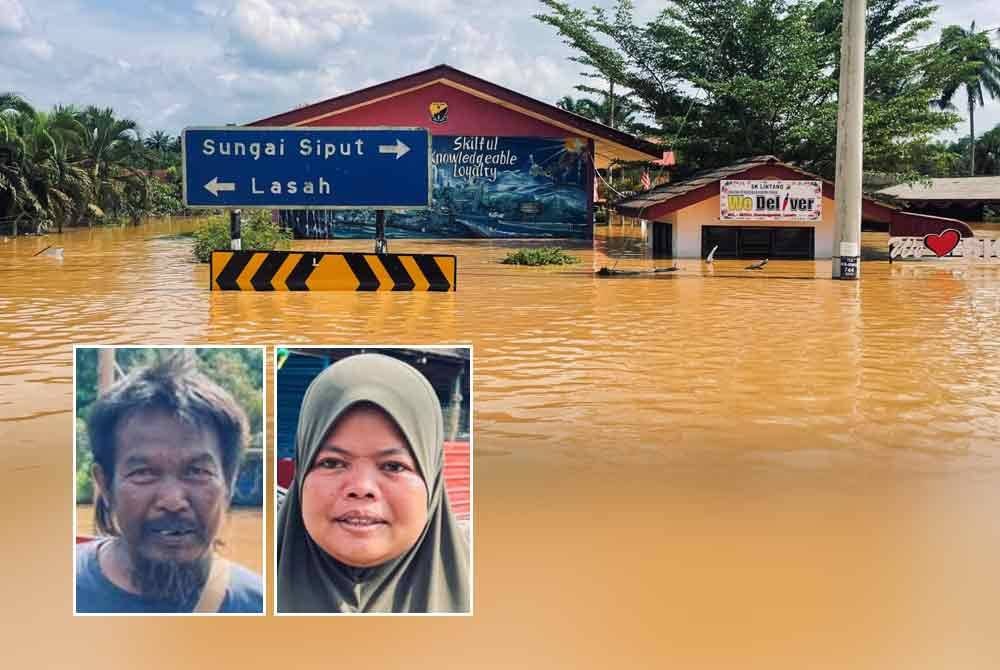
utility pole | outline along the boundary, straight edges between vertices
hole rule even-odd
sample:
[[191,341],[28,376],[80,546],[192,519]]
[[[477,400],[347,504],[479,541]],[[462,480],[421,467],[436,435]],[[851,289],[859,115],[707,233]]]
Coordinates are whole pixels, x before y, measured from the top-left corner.
[[835,187],[836,219],[832,265],[832,278],[856,281],[860,276],[860,254],[862,186],[865,40],[866,22],[866,0],[845,0],[842,29],[837,137]]

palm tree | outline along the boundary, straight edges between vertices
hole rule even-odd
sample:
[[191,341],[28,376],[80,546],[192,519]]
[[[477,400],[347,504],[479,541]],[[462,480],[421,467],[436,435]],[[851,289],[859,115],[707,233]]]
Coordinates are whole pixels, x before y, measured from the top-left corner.
[[143,141],[145,147],[160,154],[168,152],[172,142],[171,136],[163,131],[157,130],[146,137]]
[[635,115],[637,108],[628,98],[621,96],[614,98],[607,96],[601,102],[596,104],[596,118],[599,122],[625,132],[632,133],[636,130],[636,122]]
[[0,224],[11,223],[15,236],[17,232],[17,226],[24,210],[33,208],[35,202],[30,202],[30,189],[22,170],[17,149],[18,137],[16,130],[17,117],[23,113],[34,114],[34,110],[24,99],[13,93],[1,93],[0,98],[0,156]]
[[[48,113],[37,111],[21,97],[11,93],[0,94],[0,224],[10,224],[16,236],[19,224],[31,222],[37,232],[55,225],[61,233],[65,222],[78,223],[84,219],[89,222],[108,213],[112,217],[129,217],[135,224],[151,209],[149,180],[137,167],[143,153],[148,151],[139,140],[134,121],[116,118],[112,109],[57,107]],[[174,140],[164,134],[164,143],[168,145]]]
[[89,169],[94,193],[94,204],[102,211],[117,214],[128,214],[133,222],[137,222],[141,206],[149,200],[148,181],[140,171],[124,164],[135,151],[138,140],[137,124],[129,119],[117,118],[111,108],[100,109],[90,105],[80,113],[78,119],[85,129],[85,140],[83,146],[83,164]]
[[575,99],[569,96],[562,97],[556,103],[557,107],[603,124],[613,127],[626,132],[632,132],[636,130],[636,124],[635,115],[639,107],[626,96],[621,96],[614,97],[613,102],[610,93],[596,89],[588,89],[603,95],[603,99],[599,101],[588,98],[581,98]]
[[82,138],[82,128],[69,109],[57,108],[51,113],[37,112],[20,97],[7,94],[0,96],[0,141],[6,145],[4,165],[0,165],[0,216],[11,223],[15,236],[20,221],[32,221],[37,232],[55,222],[61,233],[64,222],[86,208],[91,196],[91,181],[87,171],[78,164],[76,153]]
[[600,120],[598,110],[599,104],[593,100],[585,98],[581,98],[575,99],[570,96],[565,96],[556,101],[556,106],[562,109],[586,118],[593,120]]
[[984,174],[1000,175],[1000,123],[991,130],[980,136],[979,147],[984,160],[983,169]]
[[970,177],[975,175],[975,136],[974,113],[977,104],[981,107],[985,105],[984,92],[991,98],[1000,97],[1000,48],[993,47],[987,31],[976,31],[976,25],[973,21],[968,31],[957,25],[948,26],[943,30],[939,40],[939,48],[951,59],[954,70],[952,75],[946,82],[937,105],[942,108],[953,108],[951,101],[960,88],[965,89],[970,125],[969,170]]

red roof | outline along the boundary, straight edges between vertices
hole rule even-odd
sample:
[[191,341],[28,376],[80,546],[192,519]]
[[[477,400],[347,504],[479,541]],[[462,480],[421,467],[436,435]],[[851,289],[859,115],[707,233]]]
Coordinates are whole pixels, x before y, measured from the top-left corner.
[[[653,220],[718,195],[720,191],[720,181],[724,179],[815,179],[823,182],[823,196],[834,199],[834,183],[785,162],[770,154],[745,159],[731,165],[700,172],[687,179],[658,186],[635,197],[618,203],[615,207],[618,214]],[[862,197],[863,215],[865,219],[886,223],[891,221],[893,212],[899,209],[868,197]]]
[[[823,196],[831,199],[835,198],[834,183],[782,161],[770,154],[748,158],[734,164],[698,173],[687,179],[656,187],[615,205],[615,210],[619,215],[655,220],[674,212],[719,195],[721,179],[813,179],[822,181]],[[962,237],[973,237],[973,232],[969,226],[958,220],[902,211],[897,207],[863,195],[862,200],[862,219],[890,224],[890,236],[920,236],[939,233],[949,228],[957,229]]]
[[423,71],[251,122],[250,126],[298,126],[313,122],[320,118],[333,115],[436,83],[442,83],[532,117],[544,119],[546,122],[595,140],[604,154],[623,160],[647,161],[661,158],[664,154],[659,146],[624,132],[620,131],[472,75],[442,64]]

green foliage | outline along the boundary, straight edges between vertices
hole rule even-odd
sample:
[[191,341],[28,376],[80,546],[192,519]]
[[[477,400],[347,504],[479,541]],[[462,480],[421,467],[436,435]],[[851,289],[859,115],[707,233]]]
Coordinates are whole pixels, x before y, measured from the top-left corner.
[[76,504],[87,504],[93,502],[94,488],[90,473],[93,462],[93,457],[90,449],[85,420],[77,418],[75,423],[76,437]]
[[1000,48],[994,47],[987,31],[977,31],[974,21],[968,31],[957,25],[948,26],[942,31],[937,48],[947,67],[947,73],[944,80],[938,106],[948,109],[953,108],[951,101],[959,90],[964,90],[970,126],[969,141],[967,145],[967,175],[974,176],[979,173],[976,168],[978,157],[975,135],[975,108],[984,106],[986,97],[995,98],[1000,97]]
[[[270,212],[266,210],[244,210],[241,220],[241,230],[242,248],[246,250],[262,250],[289,249],[293,233],[272,220]],[[201,262],[208,262],[213,250],[229,249],[231,241],[228,215],[218,215],[209,218],[207,222],[196,230],[194,235],[195,241],[193,252],[196,259]]]
[[204,373],[229,392],[246,411],[249,421],[251,434],[260,433],[263,429],[262,419],[263,413],[263,400],[261,392],[263,383],[262,360],[262,351],[256,347],[247,349],[199,349],[200,368]]
[[561,249],[556,247],[543,247],[539,248],[524,249],[509,253],[500,263],[507,264],[535,266],[574,264],[580,262],[578,258],[566,253]]
[[[583,64],[598,76],[614,82],[639,104],[639,111],[654,122],[650,133],[681,154],[683,171],[721,166],[750,155],[773,154],[830,177],[834,171],[840,40],[843,6],[840,0],[674,0],[646,25],[636,25],[630,0],[619,0],[611,10],[596,7],[587,12],[559,0],[541,0],[548,10],[535,18],[554,27],[575,53],[570,59]],[[929,27],[936,7],[931,0],[869,0],[867,17],[865,135],[865,168],[872,171],[905,172],[913,169],[913,158],[934,134],[953,127],[959,117],[929,104],[939,95],[949,67],[937,48],[916,46],[918,35]]]
[[634,117],[641,111],[640,105],[629,96],[621,91],[616,92],[610,87],[606,90],[582,85],[575,88],[580,91],[600,95],[598,100],[583,97],[575,99],[569,96],[565,96],[556,102],[557,107],[616,129],[631,133],[641,133],[646,127]]
[[150,180],[150,213],[154,215],[175,215],[183,213],[185,209],[182,202],[180,190],[176,184],[170,183],[166,183],[156,180]]
[[[262,349],[252,348],[195,348],[199,370],[229,392],[247,414],[252,444],[261,446],[263,431],[263,389]],[[93,461],[86,429],[86,420],[91,406],[97,396],[97,348],[81,348],[76,349],[76,391],[77,406],[76,429],[77,434],[76,453],[77,460],[76,477],[77,503],[85,503],[92,499],[93,491],[90,470]],[[173,349],[131,348],[115,349],[115,363],[120,372],[125,374],[136,368],[151,364],[177,351]]]
[[0,94],[0,185],[0,221],[11,233],[61,231],[65,225],[136,222],[149,214],[177,212],[179,192],[172,195],[148,179],[148,170],[176,168],[180,163],[179,143],[160,131],[149,137],[149,145],[142,142],[135,121],[118,117],[111,108],[57,106],[49,112],[35,110],[27,101],[12,93]]

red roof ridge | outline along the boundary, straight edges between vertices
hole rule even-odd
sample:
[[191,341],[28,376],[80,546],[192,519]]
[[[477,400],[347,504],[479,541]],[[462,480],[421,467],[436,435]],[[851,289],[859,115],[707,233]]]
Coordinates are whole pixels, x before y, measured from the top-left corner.
[[592,135],[654,158],[660,158],[662,152],[660,146],[547,103],[465,72],[446,64],[440,64],[424,70],[370,86],[247,123],[251,126],[292,125],[334,113],[341,109],[364,104],[377,98],[390,96],[414,87],[422,87],[443,79],[479,92],[483,95],[499,99],[511,105],[548,118],[563,125],[573,128],[585,135]]

